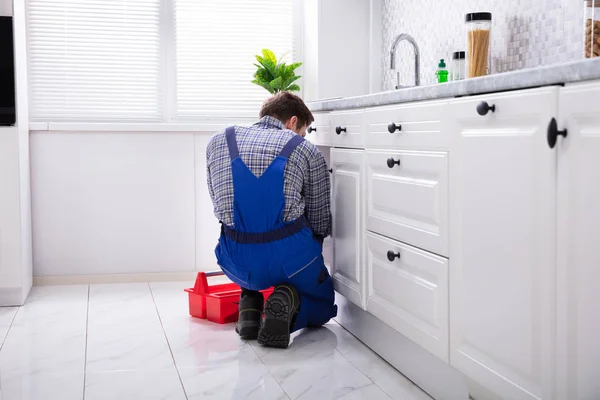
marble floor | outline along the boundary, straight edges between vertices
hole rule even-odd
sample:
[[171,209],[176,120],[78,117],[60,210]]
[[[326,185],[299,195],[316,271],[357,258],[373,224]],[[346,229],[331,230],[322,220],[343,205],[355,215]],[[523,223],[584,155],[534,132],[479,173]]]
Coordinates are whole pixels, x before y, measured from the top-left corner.
[[370,399],[431,400],[426,394],[333,321],[322,329],[306,331],[295,334],[291,346],[286,350],[266,349],[253,342],[240,341],[231,325],[219,325],[188,317],[186,283],[153,283],[149,284],[125,284],[34,287],[25,306],[18,308],[0,308],[0,400],[91,400],[270,399]]

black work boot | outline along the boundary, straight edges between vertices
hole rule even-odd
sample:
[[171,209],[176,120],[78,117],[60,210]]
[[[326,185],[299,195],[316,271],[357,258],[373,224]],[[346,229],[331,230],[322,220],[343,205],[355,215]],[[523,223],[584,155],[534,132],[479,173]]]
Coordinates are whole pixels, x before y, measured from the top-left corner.
[[261,324],[264,302],[264,295],[260,292],[248,291],[244,291],[240,297],[238,322],[236,324],[236,331],[242,339],[249,340],[255,340],[258,336],[259,331]]
[[267,300],[265,307],[265,317],[258,336],[258,342],[263,345],[270,347],[283,348],[287,348],[290,340],[290,333],[295,319],[298,313],[300,306],[300,297],[296,289],[290,285],[282,285],[277,287]]

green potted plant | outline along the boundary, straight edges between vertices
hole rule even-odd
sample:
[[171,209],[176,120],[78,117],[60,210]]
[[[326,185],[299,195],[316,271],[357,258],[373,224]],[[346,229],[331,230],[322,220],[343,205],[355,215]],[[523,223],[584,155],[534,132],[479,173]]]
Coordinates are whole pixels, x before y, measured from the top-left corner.
[[288,65],[280,60],[278,61],[274,53],[267,49],[262,49],[262,56],[256,55],[257,64],[253,64],[257,67],[252,83],[261,86],[272,94],[282,91],[298,92],[301,88],[294,82],[302,76],[295,75],[295,70],[303,64],[299,62]]

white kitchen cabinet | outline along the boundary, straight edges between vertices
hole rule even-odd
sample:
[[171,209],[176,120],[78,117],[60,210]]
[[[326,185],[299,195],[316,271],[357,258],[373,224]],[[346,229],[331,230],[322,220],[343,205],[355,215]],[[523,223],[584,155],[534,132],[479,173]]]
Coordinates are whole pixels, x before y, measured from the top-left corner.
[[[473,97],[450,102],[446,111],[452,139],[450,151],[450,213],[451,217],[450,236],[450,364],[478,384],[470,387],[473,398],[530,399],[554,399],[555,316],[556,258],[556,150],[551,150],[547,143],[547,125],[558,112],[558,88],[549,88]],[[486,111],[487,106],[495,108],[482,117],[477,110]],[[588,170],[589,177],[598,173]]]
[[331,149],[332,183],[332,205],[333,227],[333,263],[332,274],[336,290],[355,304],[364,307],[365,299],[364,230],[364,151],[353,150]]
[[381,15],[375,24],[371,18],[376,16],[371,9],[369,0],[302,0],[302,42],[302,77],[303,98],[308,101],[337,97],[364,95],[369,93],[371,71],[379,70],[368,55],[372,49],[380,53],[381,43],[371,42],[371,35],[381,32]]
[[366,236],[367,244],[368,295],[367,311],[371,313],[425,349],[448,363],[448,259],[438,256],[373,233],[368,232]]
[[337,111],[331,113],[331,122],[332,128],[331,141],[331,145],[335,147],[346,148],[364,148],[365,133],[364,126],[364,110],[351,110],[349,111]]
[[385,149],[448,150],[450,142],[450,138],[442,123],[443,112],[449,101],[444,100],[440,101],[430,101],[371,108],[366,110],[365,114],[366,126],[366,134],[365,143],[367,149]]
[[600,297],[600,129],[600,83],[592,84],[586,83],[562,88],[559,103],[558,129],[567,129],[567,139],[560,138],[556,147],[558,154],[558,227],[557,247],[558,251],[557,298],[558,315],[557,345],[557,399],[595,400],[600,398],[600,380],[598,376],[600,369],[600,313],[597,308]]
[[332,127],[331,126],[330,113],[313,113],[314,118],[314,122],[307,128],[306,139],[318,146],[329,146],[331,142]]
[[448,176],[449,161],[448,152],[436,151],[392,150],[367,150],[367,188],[366,192],[367,202],[367,229],[440,255],[448,256],[448,209],[449,205]]

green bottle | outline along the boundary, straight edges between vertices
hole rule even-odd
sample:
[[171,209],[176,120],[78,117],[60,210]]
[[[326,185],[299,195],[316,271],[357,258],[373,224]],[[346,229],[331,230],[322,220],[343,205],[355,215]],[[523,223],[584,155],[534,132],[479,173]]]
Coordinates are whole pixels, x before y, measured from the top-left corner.
[[448,82],[448,77],[449,73],[446,69],[446,65],[444,61],[444,59],[441,59],[439,64],[438,65],[438,70],[436,73],[438,83],[443,83]]

